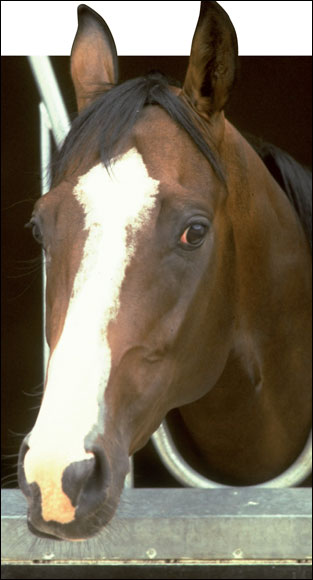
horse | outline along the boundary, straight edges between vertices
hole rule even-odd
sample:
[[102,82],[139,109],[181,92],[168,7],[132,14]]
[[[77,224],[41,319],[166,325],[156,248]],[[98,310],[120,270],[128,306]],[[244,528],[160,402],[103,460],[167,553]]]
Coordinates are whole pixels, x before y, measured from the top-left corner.
[[[112,33],[99,15],[83,4],[78,9],[78,27],[71,53],[71,72],[79,112],[52,168],[53,178],[51,190],[36,202],[30,222],[35,238],[44,247],[46,274],[46,335],[50,353],[42,401],[36,423],[21,445],[18,470],[19,484],[28,501],[28,526],[36,535],[74,541],[92,537],[108,524],[117,508],[129,466],[129,457],[144,446],[166,416],[176,409],[186,436],[197,452],[203,471],[229,486],[255,486],[280,474],[292,464],[305,445],[311,426],[310,360],[311,356],[311,250],[308,237],[308,177],[295,161],[286,162],[284,154],[258,153],[226,118],[224,112],[237,74],[237,36],[229,17],[216,2],[202,2],[183,86],[172,83],[156,71],[120,84],[118,80],[118,58]],[[274,165],[281,180],[273,178],[262,157]],[[291,177],[297,165],[295,197]],[[290,196],[282,189],[285,174]]]

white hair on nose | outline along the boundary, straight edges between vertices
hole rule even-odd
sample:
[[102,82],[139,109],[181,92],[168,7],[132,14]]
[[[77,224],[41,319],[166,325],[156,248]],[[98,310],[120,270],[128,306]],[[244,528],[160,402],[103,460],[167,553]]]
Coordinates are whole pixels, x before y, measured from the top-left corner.
[[[156,204],[159,182],[150,177],[142,158],[136,149],[132,148],[125,154],[112,161],[109,171],[100,163],[79,179],[73,194],[83,209],[85,216],[84,228],[87,232],[81,263],[76,275],[62,333],[49,361],[46,387],[40,411],[36,423],[29,439],[29,450],[25,458],[25,473],[28,483],[36,481],[40,487],[50,487],[46,471],[52,468],[51,481],[61,480],[63,469],[71,462],[90,458],[84,447],[84,439],[99,422],[99,413],[103,407],[104,395],[111,369],[111,353],[107,335],[108,324],[117,316],[120,304],[120,292],[126,269],[136,249],[136,234],[148,220]],[[59,517],[42,489],[43,515],[45,506],[50,519]],[[43,472],[43,457],[48,459]]]

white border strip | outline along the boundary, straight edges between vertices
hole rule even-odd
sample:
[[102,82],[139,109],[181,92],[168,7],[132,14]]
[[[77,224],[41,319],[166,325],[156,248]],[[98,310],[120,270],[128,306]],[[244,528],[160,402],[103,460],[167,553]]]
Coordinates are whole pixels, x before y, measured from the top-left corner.
[[[174,1],[101,1],[85,0],[87,5],[94,9],[105,19],[113,34],[119,55],[161,55],[168,56],[189,55],[191,43],[199,12],[200,2],[188,1],[178,3]],[[312,1],[266,1],[220,1],[221,5],[229,15],[236,29],[239,41],[239,54],[255,56],[286,55],[302,56],[312,54]],[[81,1],[23,1],[3,0],[1,4],[1,23],[2,55],[69,55],[77,26],[77,8]]]

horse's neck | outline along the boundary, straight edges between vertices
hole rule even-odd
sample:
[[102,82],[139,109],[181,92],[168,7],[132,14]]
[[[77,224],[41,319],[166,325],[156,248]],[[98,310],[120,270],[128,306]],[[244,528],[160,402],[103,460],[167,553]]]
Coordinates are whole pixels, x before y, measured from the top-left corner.
[[[252,149],[244,142],[241,149],[244,169],[242,177],[233,169],[238,183],[233,184],[234,194],[229,193],[229,210],[233,217],[233,228],[236,253],[236,279],[234,283],[236,320],[233,337],[233,347],[221,377],[213,389],[202,400],[180,409],[183,419],[197,446],[212,469],[231,483],[253,484],[276,476],[289,466],[302,450],[311,425],[311,382],[309,364],[311,356],[311,259],[309,247],[295,213],[284,194],[274,182]],[[233,139],[240,139],[236,133]]]
[[[272,353],[249,352],[249,360],[235,351],[231,353],[222,375],[212,390],[200,400],[180,408],[180,413],[188,432],[205,466],[204,473],[208,476],[231,485],[253,485],[277,476],[293,463],[304,447],[311,425],[311,407],[310,384],[300,367],[298,375],[293,367],[293,359],[298,357],[297,366],[308,362],[301,360],[309,353],[299,353],[290,349],[284,355],[274,346]],[[277,361],[273,368],[272,355]]]

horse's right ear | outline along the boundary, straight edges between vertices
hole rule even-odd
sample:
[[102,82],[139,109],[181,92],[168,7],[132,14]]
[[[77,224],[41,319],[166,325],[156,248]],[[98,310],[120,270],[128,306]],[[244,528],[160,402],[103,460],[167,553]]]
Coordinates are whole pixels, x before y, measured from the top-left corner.
[[105,21],[94,11],[82,3],[78,8],[78,27],[72,48],[71,57],[71,74],[74,85],[78,108],[79,112],[97,97],[100,90],[105,90],[105,85],[108,89],[118,81],[118,63],[116,47],[111,33]]
[[183,88],[183,93],[193,108],[197,110],[200,115],[209,118],[215,113],[223,109],[229,97],[236,75],[238,49],[236,32],[228,16],[218,3],[214,1],[202,1],[198,23],[194,34],[188,67]]

